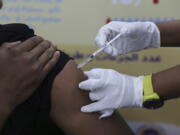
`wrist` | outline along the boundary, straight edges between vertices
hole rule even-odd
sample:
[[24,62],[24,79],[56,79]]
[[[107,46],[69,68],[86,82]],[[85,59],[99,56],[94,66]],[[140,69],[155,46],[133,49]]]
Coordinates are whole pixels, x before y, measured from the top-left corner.
[[160,31],[158,27],[155,23],[151,22],[148,22],[150,26],[149,25],[148,32],[150,32],[152,36],[150,44],[151,49],[152,48],[159,48],[161,44],[161,40]]
[[134,98],[134,102],[137,107],[142,107],[143,105],[143,76],[139,76],[135,78],[134,81],[134,93],[135,97]]
[[159,48],[161,44],[161,40],[160,31],[157,25],[153,22],[147,22],[149,21],[145,22],[135,22],[135,25],[138,33],[139,30],[139,38],[142,38],[138,40],[142,41],[146,42],[144,43],[143,44],[144,49],[149,48]]
[[161,105],[162,107],[164,103],[163,101],[155,91],[154,92],[152,81],[152,75],[145,75],[143,78],[143,107],[147,108],[148,109],[156,109],[161,107]]

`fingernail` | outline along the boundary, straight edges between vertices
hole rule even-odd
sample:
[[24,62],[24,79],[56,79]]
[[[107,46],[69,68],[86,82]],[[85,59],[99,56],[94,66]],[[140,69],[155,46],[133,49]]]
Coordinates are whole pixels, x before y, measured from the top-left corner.
[[56,51],[55,54],[56,56],[60,56],[60,52],[58,51]]

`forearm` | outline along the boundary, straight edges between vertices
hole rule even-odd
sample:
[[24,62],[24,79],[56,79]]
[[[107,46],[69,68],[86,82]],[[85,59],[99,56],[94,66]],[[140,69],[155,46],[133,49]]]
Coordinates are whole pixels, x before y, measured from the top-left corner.
[[179,47],[180,45],[180,20],[176,20],[178,21],[174,21],[166,22],[156,23],[156,24],[158,27],[160,31],[161,37],[161,46],[164,47]]
[[153,74],[152,79],[153,86],[154,90],[158,93],[160,97],[166,100],[169,99],[177,98],[180,97],[180,65],[177,66],[169,69],[168,69],[164,71],[158,72],[160,73]]

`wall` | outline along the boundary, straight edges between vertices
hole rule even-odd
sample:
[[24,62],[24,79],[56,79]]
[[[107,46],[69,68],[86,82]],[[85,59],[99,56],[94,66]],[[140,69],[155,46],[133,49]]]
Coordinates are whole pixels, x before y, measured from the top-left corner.
[[[154,21],[156,22],[174,20],[180,18],[179,10],[180,0],[106,0],[6,0],[3,9],[0,13],[0,17],[1,23],[22,22],[27,24],[36,30],[36,34],[40,35],[58,44],[60,49],[64,50],[74,57],[78,63],[84,59],[97,48],[94,46],[94,38],[99,28],[109,20],[122,21],[127,21],[131,22],[139,20],[140,21]],[[90,69],[93,67],[112,68],[124,73],[135,75],[140,75],[146,73],[152,73],[160,71],[179,64],[180,50],[179,48],[162,48],[160,49],[153,49],[132,53],[114,58],[110,57],[105,54],[102,54],[95,58],[95,60],[86,66],[84,70]],[[127,120],[135,121],[158,122],[167,123],[180,126],[180,117],[178,117],[180,110],[179,106],[180,100],[171,100],[173,101],[168,101],[164,107],[158,110],[151,111],[142,109],[121,109],[120,111]]]

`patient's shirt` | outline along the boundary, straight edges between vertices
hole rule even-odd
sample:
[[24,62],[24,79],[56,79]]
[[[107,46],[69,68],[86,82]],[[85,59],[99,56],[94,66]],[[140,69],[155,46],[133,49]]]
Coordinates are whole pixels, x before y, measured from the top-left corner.
[[[39,87],[31,97],[23,103],[18,106],[13,112],[8,119],[2,131],[2,135],[65,135],[61,129],[56,126],[53,122],[50,117],[50,109],[51,107],[50,100],[52,84],[55,77],[64,67],[69,60],[71,60],[71,57],[70,57],[63,52],[60,52],[60,57],[58,62]],[[8,24],[4,25],[0,25],[0,45],[5,42],[23,41],[33,36],[34,36],[34,31],[27,26],[23,24]]]

